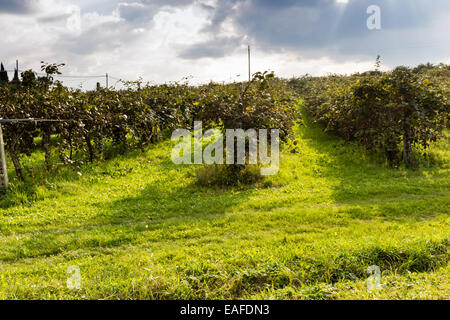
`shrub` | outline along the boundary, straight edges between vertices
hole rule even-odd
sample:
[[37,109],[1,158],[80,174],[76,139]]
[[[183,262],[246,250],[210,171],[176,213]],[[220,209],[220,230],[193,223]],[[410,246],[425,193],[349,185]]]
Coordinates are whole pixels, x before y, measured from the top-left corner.
[[222,186],[251,185],[263,180],[263,177],[260,172],[260,167],[256,165],[242,165],[241,170],[235,170],[235,165],[207,165],[209,166],[204,166],[197,170],[196,183],[201,186],[209,187],[214,186]]
[[[282,138],[287,135],[292,126],[295,116],[290,93],[283,81],[276,79],[272,73],[257,73],[249,84],[236,83],[227,85],[212,84],[196,87],[183,83],[178,83],[152,86],[148,85],[143,86],[140,81],[125,83],[125,89],[119,90],[101,89],[85,92],[64,87],[60,82],[54,80],[52,75],[60,73],[58,69],[64,65],[50,64],[43,64],[42,69],[48,75],[37,79],[32,71],[22,73],[22,83],[3,83],[0,87],[0,117],[7,119],[49,119],[53,121],[38,121],[34,123],[6,123],[4,133],[7,148],[15,166],[17,177],[23,181],[24,177],[19,155],[32,152],[34,138],[41,137],[47,168],[50,168],[51,148],[57,146],[60,159],[65,163],[83,162],[84,158],[90,161],[104,158],[104,142],[109,142],[122,153],[135,148],[144,149],[148,144],[157,142],[176,128],[191,128],[195,120],[203,120],[207,126],[224,126],[228,128],[280,128]],[[55,146],[51,145],[51,134],[59,135]]]
[[336,132],[347,140],[355,140],[370,149],[375,148],[383,150],[391,164],[398,162],[401,158],[409,168],[414,166],[413,147],[418,146],[424,149],[428,148],[431,142],[436,141],[445,127],[450,111],[447,90],[440,81],[436,81],[430,76],[419,76],[411,69],[404,67],[399,67],[391,72],[384,73],[376,72],[361,75],[359,74],[348,77],[338,76],[331,76],[324,78],[312,78],[301,81],[307,108],[311,113],[315,121],[323,124],[325,129]]

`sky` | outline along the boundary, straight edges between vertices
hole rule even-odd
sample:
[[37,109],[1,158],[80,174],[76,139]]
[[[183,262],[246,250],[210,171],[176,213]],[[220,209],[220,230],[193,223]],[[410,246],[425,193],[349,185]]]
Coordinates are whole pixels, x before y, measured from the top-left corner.
[[[373,69],[376,57],[380,54],[383,69],[389,69],[399,65],[416,65],[422,63],[450,63],[450,0],[210,0],[0,0],[0,59],[8,70],[13,69],[18,58],[21,70],[32,69],[39,72],[41,61],[67,64],[62,70],[65,84],[75,87],[92,88],[97,80],[104,86],[108,72],[110,85],[118,85],[118,79],[135,80],[142,78],[145,82],[158,83],[188,80],[193,83],[247,80],[248,74],[247,45],[251,46],[251,72],[270,70],[283,77],[359,72]],[[379,7],[379,13],[367,9],[374,6]],[[373,29],[375,22],[380,23]]]

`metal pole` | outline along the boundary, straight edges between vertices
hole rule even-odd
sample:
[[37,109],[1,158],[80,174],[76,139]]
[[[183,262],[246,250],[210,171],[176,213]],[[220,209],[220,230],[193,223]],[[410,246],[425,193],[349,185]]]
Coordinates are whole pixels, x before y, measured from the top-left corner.
[[106,74],[106,89],[110,88],[109,87],[109,77],[107,72]]
[[249,44],[248,46],[248,73],[249,83],[251,80],[251,49]]
[[8,184],[8,175],[7,170],[5,153],[4,146],[4,142],[3,138],[2,127],[0,123],[0,160],[1,164],[0,171],[0,188],[3,188],[1,189],[7,188]]

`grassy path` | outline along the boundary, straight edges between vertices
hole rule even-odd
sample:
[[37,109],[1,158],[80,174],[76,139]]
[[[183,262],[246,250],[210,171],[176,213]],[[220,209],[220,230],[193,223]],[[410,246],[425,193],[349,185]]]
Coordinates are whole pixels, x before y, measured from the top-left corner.
[[[10,194],[0,200],[0,299],[59,298],[114,299],[257,298],[327,299],[346,298],[450,298],[449,274],[450,194],[450,146],[448,138],[433,147],[433,152],[440,161],[440,165],[415,171],[388,168],[374,155],[308,125],[297,129],[297,152],[283,151],[280,172],[257,188],[211,189],[195,187],[195,167],[174,166],[170,161],[171,144],[166,142],[148,149],[145,153],[135,152],[105,162],[83,167],[79,173],[62,167],[54,177],[37,176],[34,187],[13,186]],[[382,290],[368,291],[366,285],[366,268],[377,264],[382,270]],[[66,288],[67,268],[73,264],[81,269],[82,290],[70,290]],[[39,161],[43,155],[38,152],[25,161]]]

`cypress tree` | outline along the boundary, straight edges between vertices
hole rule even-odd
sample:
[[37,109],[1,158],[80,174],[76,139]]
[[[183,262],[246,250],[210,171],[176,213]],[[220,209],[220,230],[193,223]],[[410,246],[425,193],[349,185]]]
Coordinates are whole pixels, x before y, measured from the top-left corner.
[[9,80],[7,72],[4,68],[3,64],[1,62],[0,71],[0,83],[5,83],[9,82]]
[[13,83],[20,84],[20,81],[19,76],[18,69],[15,69],[14,74],[14,76],[11,82]]

